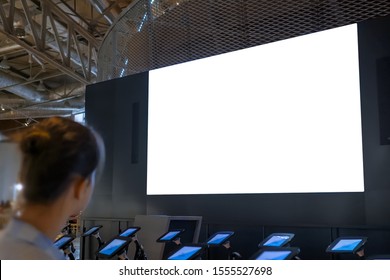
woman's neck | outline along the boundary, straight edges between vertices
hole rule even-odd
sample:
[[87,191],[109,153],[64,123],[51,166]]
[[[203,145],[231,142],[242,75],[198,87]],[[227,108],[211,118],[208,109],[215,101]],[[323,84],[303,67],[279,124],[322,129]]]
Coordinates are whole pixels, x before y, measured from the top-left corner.
[[60,207],[56,204],[25,204],[18,217],[21,220],[30,224],[40,231],[48,237],[53,240],[54,240],[64,226],[68,219],[67,215],[62,212]]

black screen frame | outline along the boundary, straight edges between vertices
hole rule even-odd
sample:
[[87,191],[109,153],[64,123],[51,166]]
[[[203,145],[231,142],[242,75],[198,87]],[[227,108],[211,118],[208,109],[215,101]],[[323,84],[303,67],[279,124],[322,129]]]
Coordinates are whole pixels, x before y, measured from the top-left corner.
[[[118,237],[125,238],[130,238],[134,236],[137,232],[141,230],[141,228],[139,227],[132,226],[134,227],[129,227],[122,231],[118,236]],[[126,232],[127,230],[131,230],[129,229],[133,229],[135,230],[131,235],[123,236],[122,234]]]
[[[363,236],[347,236],[345,237],[340,237],[336,239],[326,248],[326,252],[328,253],[337,254],[355,254],[361,250],[365,244],[367,242],[368,238]],[[352,239],[359,239],[361,240],[356,246],[353,250],[333,250],[333,248],[341,241],[346,240],[350,240]]]
[[290,260],[297,256],[300,252],[300,249],[296,247],[264,247],[254,253],[251,257],[250,260],[257,260],[258,257],[265,252],[272,252],[289,251],[290,253],[286,257],[286,258],[282,260]]
[[167,260],[171,260],[169,259],[174,256],[177,253],[184,249],[184,248],[193,247],[199,248],[199,250],[192,255],[187,259],[183,259],[186,260],[193,260],[200,256],[203,252],[205,248],[206,247],[202,244],[185,244],[181,246],[179,246],[181,247],[171,253],[167,258]]
[[[66,248],[66,247],[70,245],[75,238],[75,236],[68,234],[66,235],[64,235],[54,241],[53,246],[54,246],[59,249],[61,250]],[[70,238],[65,243],[58,247],[57,245],[56,247],[56,243],[66,238]]]
[[[131,242],[131,239],[122,238],[117,236],[113,238],[106,243],[100,248],[99,249],[96,254],[98,258],[109,259],[110,259],[115,256],[119,253],[123,251]],[[120,240],[124,242],[124,243],[119,246],[109,255],[102,253],[101,252],[112,242],[116,240]]]
[[[234,234],[234,232],[232,231],[221,231],[217,232],[212,235],[207,239],[206,244],[209,246],[218,246],[222,245],[230,239]],[[209,242],[216,236],[219,234],[223,234],[226,235],[222,241],[218,243],[214,243],[210,244]]]
[[[272,233],[261,242],[260,242],[258,246],[261,247],[283,247],[290,243],[293,238],[294,238],[295,234],[291,233]],[[276,237],[277,236],[287,236],[288,238],[284,240],[284,241],[282,244],[278,246],[266,245],[265,244],[274,237]]]
[[[173,241],[178,238],[179,238],[181,234],[186,230],[183,229],[173,229],[166,232],[158,238],[157,237],[156,242],[160,243],[164,243]],[[176,234],[169,239],[162,240],[163,237],[172,232],[177,232]]]
[[[82,237],[85,237],[90,236],[94,234],[100,230],[103,226],[101,225],[96,225],[98,226],[93,226],[87,230],[82,234]],[[91,230],[94,229],[94,230],[89,233],[87,232]]]

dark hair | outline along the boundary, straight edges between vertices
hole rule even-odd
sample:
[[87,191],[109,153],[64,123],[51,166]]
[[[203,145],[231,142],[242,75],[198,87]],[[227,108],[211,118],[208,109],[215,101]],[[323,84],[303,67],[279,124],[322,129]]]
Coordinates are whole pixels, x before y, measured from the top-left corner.
[[28,129],[17,135],[16,139],[19,143],[22,154],[22,164],[20,172],[20,180],[23,186],[23,192],[26,202],[39,203],[49,203],[53,201],[66,191],[72,176],[77,175],[87,178],[97,169],[102,162],[104,157],[104,148],[100,137],[91,129],[69,119],[60,117],[54,117],[42,121]]

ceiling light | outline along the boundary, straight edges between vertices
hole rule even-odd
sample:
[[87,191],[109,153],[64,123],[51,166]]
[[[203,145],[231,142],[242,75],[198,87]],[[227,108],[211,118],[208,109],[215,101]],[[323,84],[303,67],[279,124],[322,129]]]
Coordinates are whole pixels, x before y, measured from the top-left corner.
[[24,29],[20,28],[15,28],[14,31],[14,35],[19,38],[24,38],[26,37],[26,33]]
[[14,24],[14,35],[17,37],[21,39],[26,37],[25,24],[24,26],[23,22],[19,21],[15,23]]
[[19,183],[14,185],[14,189],[19,192],[20,191],[23,189],[23,185]]
[[32,120],[30,117],[29,120],[28,118],[24,124],[27,128],[28,124],[29,126]]
[[5,111],[5,109],[2,103],[0,107],[1,111]]
[[37,87],[37,91],[42,92],[48,91],[47,90],[47,89],[42,80],[40,80],[39,85]]
[[7,56],[4,56],[1,62],[0,63],[0,69],[7,70],[11,69],[10,68],[9,64],[8,63]]

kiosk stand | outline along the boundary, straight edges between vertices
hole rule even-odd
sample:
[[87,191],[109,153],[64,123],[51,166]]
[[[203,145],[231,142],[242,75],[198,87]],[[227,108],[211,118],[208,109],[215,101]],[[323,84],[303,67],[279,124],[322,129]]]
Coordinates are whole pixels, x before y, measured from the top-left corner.
[[142,228],[138,227],[130,227],[125,230],[105,244],[100,248],[96,254],[97,258],[110,259],[116,256],[121,260],[127,260],[129,259],[127,255],[128,248],[130,243],[134,241],[136,248],[135,254],[134,256],[134,260],[146,260],[147,258],[144,249],[142,245],[138,240],[136,236],[136,232],[137,232]]
[[190,260],[201,259],[200,256],[203,252],[205,248],[205,245],[199,244],[190,244],[188,245],[184,245],[175,251],[170,255],[168,256],[167,260]]
[[295,234],[291,233],[273,233],[270,235],[261,242],[260,242],[258,246],[259,248],[268,247],[289,247],[290,245],[291,240],[294,238]]
[[[147,257],[145,253],[144,248],[137,238],[136,233],[142,228],[138,227],[132,227],[128,228],[121,233],[120,233],[118,237],[121,238],[131,239],[130,240],[129,244],[130,244],[132,240],[136,246],[136,248],[134,256],[134,260],[145,260],[148,258]],[[129,249],[125,250],[126,256],[128,250]]]
[[75,260],[74,254],[73,254],[75,251],[75,249],[72,242],[69,246],[63,249],[64,254],[71,260]]
[[232,247],[229,239],[234,235],[234,231],[222,231],[214,234],[206,241],[207,247],[207,258],[210,259],[210,252],[211,248],[214,248],[222,254],[225,256],[221,259],[234,260],[242,259],[241,255],[237,252],[232,252]]
[[81,258],[84,259],[85,242],[85,238],[89,236],[92,236],[97,239],[98,243],[98,249],[100,249],[104,244],[104,243],[100,236],[99,231],[103,226],[101,225],[96,225],[98,226],[94,226],[85,231],[84,232],[81,236],[83,238],[82,243],[82,249]]
[[98,242],[98,248],[101,248],[104,244],[104,242],[101,238],[99,232],[98,232],[94,234],[91,235],[96,238]]
[[65,255],[71,260],[75,260],[74,254],[73,254],[75,251],[75,249],[72,241],[76,238],[72,235],[67,234],[62,236],[55,241],[53,245],[64,252]]
[[158,243],[163,243],[167,244],[165,246],[166,250],[168,250],[168,254],[170,254],[174,251],[175,251],[182,246],[180,235],[186,230],[182,229],[174,229],[168,231],[159,237],[156,241]]
[[[137,215],[133,223],[143,229],[137,234],[137,238],[143,245],[148,259],[153,260],[161,260],[166,259],[172,251],[182,244],[194,244],[198,243],[199,236],[201,225],[202,217],[198,216],[178,216],[156,215]],[[185,231],[180,234],[180,239],[169,242],[156,242],[157,239],[162,236],[162,234],[174,229],[185,229]],[[129,253],[133,256],[135,248],[131,246]]]
[[259,250],[253,255],[251,259],[264,260],[281,260],[290,259],[301,260],[298,256],[300,249],[295,247],[290,247],[290,241],[294,238],[295,234],[291,233],[272,233],[262,241],[258,244]]
[[326,252],[332,254],[332,259],[333,259],[340,254],[352,254],[356,255],[361,259],[365,259],[364,248],[364,246],[367,241],[367,237],[361,236],[351,236],[347,237],[340,237],[335,240],[327,247]]
[[124,251],[118,253],[117,256],[118,254],[118,259],[121,260],[129,260],[129,258],[128,258],[126,249],[122,250]]
[[135,235],[132,239],[134,242],[136,246],[136,252],[135,250],[134,260],[147,260],[147,257],[143,246],[138,240],[136,236]]
[[99,250],[97,253],[97,259],[111,259],[116,256],[118,256],[118,259],[123,259],[127,260],[128,258],[126,253],[126,249],[129,244],[131,241],[131,239],[126,239],[115,237],[109,241],[101,248]]
[[181,245],[180,236],[185,230],[183,229],[172,229],[174,230],[169,230],[169,231],[165,233],[156,240],[156,242],[167,243],[172,242],[176,244],[177,245]]
[[293,247],[281,247],[271,246],[269,247],[264,247],[262,248],[252,255],[251,260],[285,260],[298,259],[297,256],[299,254],[300,250],[299,248]]

